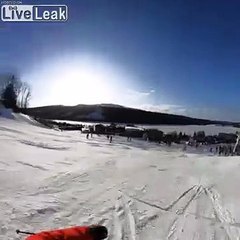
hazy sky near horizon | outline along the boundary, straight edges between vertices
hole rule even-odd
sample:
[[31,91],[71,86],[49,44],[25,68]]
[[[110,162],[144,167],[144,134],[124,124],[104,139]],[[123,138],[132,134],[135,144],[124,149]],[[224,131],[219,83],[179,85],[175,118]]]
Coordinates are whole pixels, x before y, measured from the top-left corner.
[[33,90],[31,106],[59,104],[67,105],[103,103],[111,103],[153,110],[187,115],[195,117],[240,121],[240,106],[239,102],[240,88],[240,0],[234,0],[113,0],[49,0],[39,1],[22,0],[23,4],[67,4],[69,11],[69,20],[64,23],[6,23],[0,22],[0,73],[9,72],[15,72],[25,81],[29,82]]

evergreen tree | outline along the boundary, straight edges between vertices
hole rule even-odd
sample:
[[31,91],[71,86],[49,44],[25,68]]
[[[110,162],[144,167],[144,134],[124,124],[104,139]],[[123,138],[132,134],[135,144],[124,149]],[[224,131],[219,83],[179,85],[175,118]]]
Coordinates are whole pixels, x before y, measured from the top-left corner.
[[17,107],[17,96],[16,91],[14,85],[14,83],[13,82],[9,82],[3,90],[1,95],[2,101],[5,107],[7,108],[11,108],[16,109]]

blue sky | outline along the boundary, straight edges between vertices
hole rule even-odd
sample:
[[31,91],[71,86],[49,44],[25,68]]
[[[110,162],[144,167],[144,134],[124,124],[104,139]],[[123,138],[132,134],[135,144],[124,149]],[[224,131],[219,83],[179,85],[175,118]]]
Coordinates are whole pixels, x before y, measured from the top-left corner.
[[33,90],[32,106],[52,104],[60,104],[97,103],[109,102],[147,109],[187,115],[197,117],[240,121],[240,106],[239,102],[240,82],[240,2],[236,0],[158,0],[154,1],[118,0],[95,0],[63,1],[47,0],[43,1],[23,1],[23,4],[66,4],[69,9],[69,20],[64,23],[0,23],[0,72],[10,71],[17,72],[24,81],[28,81],[31,85]]

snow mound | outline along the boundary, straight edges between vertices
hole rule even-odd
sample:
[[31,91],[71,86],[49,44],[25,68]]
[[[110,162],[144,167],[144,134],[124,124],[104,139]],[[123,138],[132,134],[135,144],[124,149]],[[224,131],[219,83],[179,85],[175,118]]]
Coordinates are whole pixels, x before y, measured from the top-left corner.
[[15,120],[19,122],[26,123],[36,126],[42,126],[42,125],[31,117],[27,115],[20,113],[12,113],[13,116]]
[[3,107],[0,106],[0,117],[6,118],[9,119],[14,119],[13,113],[12,109],[7,109]]
[[3,107],[5,106],[0,105],[0,118],[7,119],[15,120],[16,121],[21,123],[25,123],[36,126],[42,126],[42,125],[31,117],[27,115],[20,113],[14,113],[12,109],[8,108]]

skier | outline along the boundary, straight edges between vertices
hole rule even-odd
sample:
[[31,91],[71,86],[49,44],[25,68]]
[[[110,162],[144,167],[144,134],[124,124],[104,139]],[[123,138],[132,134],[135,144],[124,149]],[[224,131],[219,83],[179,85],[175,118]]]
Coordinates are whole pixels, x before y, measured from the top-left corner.
[[216,154],[218,154],[219,148],[220,147],[216,146]]
[[103,226],[99,225],[93,225],[91,226],[81,226],[62,229],[57,230],[43,231],[38,233],[34,233],[24,232],[18,230],[15,232],[19,233],[27,234],[31,235],[25,239],[28,240],[101,240],[107,238],[108,234],[107,228]]
[[93,137],[93,131],[94,131],[93,127],[90,127],[90,135],[92,139]]

